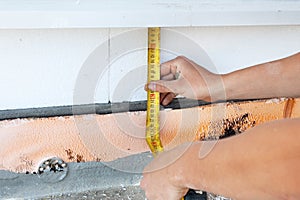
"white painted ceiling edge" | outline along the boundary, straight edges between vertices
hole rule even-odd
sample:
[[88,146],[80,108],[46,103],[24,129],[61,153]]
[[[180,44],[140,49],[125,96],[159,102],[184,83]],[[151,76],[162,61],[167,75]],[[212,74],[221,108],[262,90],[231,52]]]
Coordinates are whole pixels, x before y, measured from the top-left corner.
[[18,0],[2,1],[0,3],[0,29],[9,29],[74,28],[98,28],[121,27],[142,27],[157,26],[161,27],[196,26],[220,26],[263,25],[300,25],[300,1],[290,0],[255,0],[251,1],[235,0],[184,0],[161,1],[155,0],[150,1],[144,0],[129,0],[125,1],[121,0],[63,0],[34,0],[28,1]]

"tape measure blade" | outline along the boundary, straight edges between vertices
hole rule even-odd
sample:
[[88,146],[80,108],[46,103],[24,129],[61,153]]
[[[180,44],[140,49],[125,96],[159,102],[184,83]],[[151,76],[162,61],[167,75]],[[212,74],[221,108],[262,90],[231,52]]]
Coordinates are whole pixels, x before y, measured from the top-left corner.
[[[147,109],[146,132],[146,138],[148,145],[150,149],[154,155],[164,150],[163,149],[160,139],[159,134],[160,127],[159,126],[159,116],[160,98],[158,92],[147,91]],[[156,27],[157,28],[148,28],[148,82],[153,81],[160,80],[160,28]]]
[[[147,108],[146,131],[146,140],[150,149],[154,156],[158,153],[163,151],[163,147],[161,142],[159,133],[160,129],[159,124],[160,99],[159,93],[157,92],[147,91]],[[148,28],[148,82],[153,81],[160,80],[160,28]],[[194,196],[199,197],[196,193],[190,190],[188,194],[180,200],[186,200],[194,198]]]

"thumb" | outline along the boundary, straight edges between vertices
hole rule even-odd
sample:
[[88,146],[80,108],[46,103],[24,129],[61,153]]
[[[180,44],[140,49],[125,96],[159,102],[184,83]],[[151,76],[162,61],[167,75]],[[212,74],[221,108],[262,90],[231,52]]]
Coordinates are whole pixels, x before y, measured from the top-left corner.
[[160,81],[152,81],[146,85],[147,89],[155,92],[166,93],[170,92],[172,93],[179,94],[179,93],[178,89],[180,88],[178,80],[167,81],[163,80],[158,80]]

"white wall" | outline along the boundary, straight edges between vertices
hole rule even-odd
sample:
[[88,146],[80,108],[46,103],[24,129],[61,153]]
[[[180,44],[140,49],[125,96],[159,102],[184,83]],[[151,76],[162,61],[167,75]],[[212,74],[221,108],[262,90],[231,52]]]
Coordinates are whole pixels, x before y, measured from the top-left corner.
[[[146,81],[146,68],[147,58],[146,54],[147,40],[147,29],[122,28],[117,29],[100,28],[96,29],[0,29],[0,110],[22,108],[67,105],[75,103],[89,103],[114,101],[115,102],[141,100],[146,99],[143,85]],[[163,28],[161,38],[162,48],[166,50],[162,52],[162,62],[181,54],[185,55],[213,71],[224,73],[255,64],[287,56],[300,51],[300,26],[231,26],[225,27]],[[91,65],[95,66],[86,70]]]

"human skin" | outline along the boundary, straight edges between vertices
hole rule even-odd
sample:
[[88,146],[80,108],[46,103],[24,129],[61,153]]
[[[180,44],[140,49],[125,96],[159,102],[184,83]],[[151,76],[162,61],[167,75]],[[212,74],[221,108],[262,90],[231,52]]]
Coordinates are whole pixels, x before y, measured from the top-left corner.
[[144,175],[141,186],[145,191],[148,200],[153,200],[176,200],[181,198],[187,192],[188,188],[206,191],[218,194],[235,199],[273,199],[300,199],[300,193],[299,187],[300,181],[300,176],[299,172],[300,166],[300,136],[299,132],[300,124],[300,119],[286,119],[271,122],[261,125],[247,131],[243,134],[218,141],[218,142],[207,155],[202,158],[199,155],[201,147],[212,142],[196,142],[188,144],[184,144],[170,151],[165,152],[157,156],[152,163],[145,168]]
[[[145,192],[148,199],[153,200],[165,199],[176,200],[185,195],[189,188],[198,190],[202,190],[238,199],[300,199],[300,193],[299,187],[300,181],[300,176],[298,172],[300,168],[300,118],[273,121],[253,128],[240,135],[221,140],[215,144],[215,141],[200,141],[182,145],[160,154],[145,168],[141,185]],[[179,57],[161,65],[161,81],[153,82],[144,87],[161,93],[161,103],[165,105],[171,102],[174,97],[178,94],[191,98],[209,101],[228,99],[268,98],[273,97],[300,97],[300,92],[300,52],[292,56],[279,60],[254,66],[227,74],[219,75],[212,73],[184,57]],[[203,149],[208,149],[207,154],[203,153]]]
[[[228,99],[243,99],[260,98],[283,97],[298,97],[300,93],[300,80],[299,76],[300,72],[300,53],[295,54],[295,55],[282,59],[250,67],[230,73],[221,75],[212,73],[188,59],[182,56],[176,58],[161,65],[161,80],[150,83],[144,86],[146,90],[157,91],[161,93],[161,103],[164,105],[168,105],[177,94],[184,96],[188,98],[209,101],[214,101]],[[179,78],[175,79],[176,74],[179,74]]]

